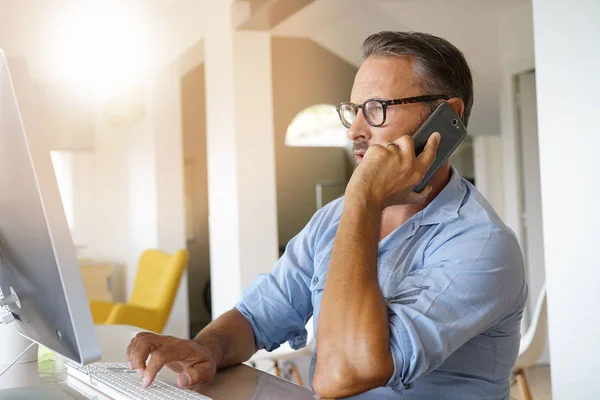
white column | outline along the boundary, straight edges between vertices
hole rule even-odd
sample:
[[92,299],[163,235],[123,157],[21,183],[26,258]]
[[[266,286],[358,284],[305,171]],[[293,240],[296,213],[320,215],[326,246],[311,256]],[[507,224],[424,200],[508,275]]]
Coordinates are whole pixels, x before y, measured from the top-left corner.
[[270,36],[268,32],[236,32],[232,26],[231,17],[232,4],[228,1],[215,1],[208,5],[206,25],[205,50],[209,219],[213,319],[230,309],[240,297],[241,290],[259,273],[269,271],[277,257],[277,235],[272,90]]
[[534,24],[542,198],[544,229],[546,273],[548,292],[549,324],[553,395],[555,399],[589,399],[598,397],[598,372],[600,368],[600,315],[598,311],[600,272],[600,169],[598,117],[598,94],[600,90],[600,48],[597,43],[600,36],[600,3],[595,0],[534,0]]

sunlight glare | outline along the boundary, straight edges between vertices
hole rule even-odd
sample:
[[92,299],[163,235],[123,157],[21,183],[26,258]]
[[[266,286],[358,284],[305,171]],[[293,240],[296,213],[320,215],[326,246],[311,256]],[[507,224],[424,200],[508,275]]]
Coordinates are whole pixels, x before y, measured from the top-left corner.
[[80,94],[95,95],[100,100],[104,100],[144,78],[148,74],[151,52],[151,32],[149,28],[149,17],[141,7],[135,7],[136,2],[113,1],[100,2],[82,1],[58,13],[52,22],[52,49],[48,49],[56,76],[63,82],[67,83]]

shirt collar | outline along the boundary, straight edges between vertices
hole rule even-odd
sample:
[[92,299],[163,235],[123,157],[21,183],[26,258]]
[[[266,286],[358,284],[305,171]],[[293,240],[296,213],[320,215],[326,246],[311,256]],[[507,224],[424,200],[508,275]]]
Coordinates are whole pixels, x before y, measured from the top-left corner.
[[462,180],[457,170],[452,165],[450,181],[444,188],[433,200],[426,208],[421,211],[420,225],[427,225],[438,224],[458,217],[460,208],[466,195],[467,191],[466,185]]

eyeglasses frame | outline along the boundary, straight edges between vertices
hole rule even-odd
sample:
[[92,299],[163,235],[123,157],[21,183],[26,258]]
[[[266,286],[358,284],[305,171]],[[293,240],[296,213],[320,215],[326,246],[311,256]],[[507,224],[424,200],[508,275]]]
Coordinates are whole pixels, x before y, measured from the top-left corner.
[[449,100],[451,97],[447,95],[421,95],[423,96],[418,96],[403,98],[388,100],[378,99],[376,98],[368,99],[362,104],[355,104],[351,102],[344,102],[337,105],[336,110],[341,121],[344,126],[349,129],[351,127],[345,124],[340,112],[342,105],[350,105],[354,110],[356,115],[358,115],[358,109],[363,110],[364,115],[364,109],[367,103],[374,101],[378,102],[382,105],[383,115],[383,121],[379,124],[372,124],[365,114],[365,119],[372,127],[379,127],[386,123],[387,107],[392,105],[409,104],[428,102],[438,100]]

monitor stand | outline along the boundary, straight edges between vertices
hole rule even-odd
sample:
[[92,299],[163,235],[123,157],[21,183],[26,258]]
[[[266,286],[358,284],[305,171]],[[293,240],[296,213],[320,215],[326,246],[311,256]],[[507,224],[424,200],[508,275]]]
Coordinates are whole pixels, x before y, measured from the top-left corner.
[[[11,294],[5,297],[0,289],[0,371],[2,371],[18,357],[33,341],[21,335],[17,329],[16,324],[12,323],[14,319],[13,314],[5,308],[13,305],[20,308],[20,302],[16,293],[11,289]],[[38,356],[38,345],[34,344],[26,353],[22,355],[16,363],[20,364],[32,362],[37,362]]]

